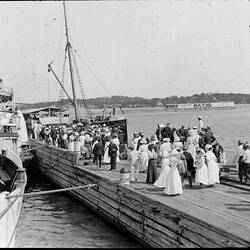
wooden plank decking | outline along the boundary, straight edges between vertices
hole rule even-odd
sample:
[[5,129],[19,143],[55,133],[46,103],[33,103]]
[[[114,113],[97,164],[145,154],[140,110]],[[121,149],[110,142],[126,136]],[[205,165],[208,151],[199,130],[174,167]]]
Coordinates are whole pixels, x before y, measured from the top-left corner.
[[[218,184],[214,187],[200,189],[197,185],[190,189],[187,183],[183,194],[176,196],[168,196],[163,193],[161,189],[145,183],[146,178],[146,174],[140,173],[138,183],[132,183],[129,185],[123,185],[119,184],[120,175],[119,169],[124,166],[128,167],[127,161],[122,161],[118,163],[118,167],[116,171],[109,171],[110,165],[103,165],[101,169],[91,164],[85,166],[77,165],[74,154],[66,152],[52,146],[46,146],[35,151],[37,167],[54,182],[62,187],[76,186],[88,183],[97,183],[95,188],[76,190],[69,192],[76,198],[91,208],[118,227],[130,233],[138,240],[145,245],[153,247],[250,247],[250,192],[231,187]],[[31,141],[32,146],[38,146],[39,142]]]

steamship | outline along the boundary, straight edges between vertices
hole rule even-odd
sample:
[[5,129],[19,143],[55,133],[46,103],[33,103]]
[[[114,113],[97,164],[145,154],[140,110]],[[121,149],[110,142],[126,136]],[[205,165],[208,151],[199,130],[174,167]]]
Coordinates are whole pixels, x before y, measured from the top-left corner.
[[218,110],[226,110],[235,109],[236,107],[234,103],[235,102],[208,102],[204,103],[194,103],[176,104],[166,104],[165,106],[165,110],[168,111],[182,111],[195,110],[199,111]]

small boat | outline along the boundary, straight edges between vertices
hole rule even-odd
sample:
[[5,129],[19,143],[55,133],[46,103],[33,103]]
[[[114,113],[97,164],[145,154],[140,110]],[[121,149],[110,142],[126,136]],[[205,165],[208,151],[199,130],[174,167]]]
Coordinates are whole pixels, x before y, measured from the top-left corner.
[[27,133],[24,118],[22,115],[21,111],[17,110],[17,106],[15,102],[13,89],[3,87],[2,81],[0,78],[0,247],[14,247],[16,229],[22,205],[22,197],[27,181],[27,175],[21,159],[20,156],[22,150],[22,146],[27,142]]

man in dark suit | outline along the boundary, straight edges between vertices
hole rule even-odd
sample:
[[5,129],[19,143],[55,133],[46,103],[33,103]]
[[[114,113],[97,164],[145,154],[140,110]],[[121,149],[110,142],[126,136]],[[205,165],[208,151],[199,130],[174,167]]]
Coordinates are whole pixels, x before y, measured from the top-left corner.
[[118,146],[116,145],[117,144],[111,141],[110,146],[109,144],[109,149],[108,154],[110,157],[110,162],[111,166],[110,170],[116,170],[116,166],[117,156]]
[[101,141],[101,138],[99,138],[98,137],[97,142],[94,147],[93,150],[94,158],[96,159],[97,167],[98,165],[100,169],[101,167],[102,158],[104,154],[104,149],[103,145]]
[[186,159],[187,165],[187,172],[186,177],[188,177],[189,185],[190,188],[192,188],[193,179],[195,178],[195,171],[194,164],[194,160],[191,153],[187,151],[187,147],[184,147],[183,150],[184,150],[183,153]]

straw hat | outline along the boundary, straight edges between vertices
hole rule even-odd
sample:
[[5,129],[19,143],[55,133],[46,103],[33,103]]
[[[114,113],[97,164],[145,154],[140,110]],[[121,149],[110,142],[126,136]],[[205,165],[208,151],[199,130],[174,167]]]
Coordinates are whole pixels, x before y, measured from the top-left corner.
[[170,138],[163,138],[163,142],[170,142]]
[[113,137],[118,137],[118,133],[114,132],[116,133],[113,133]]
[[197,155],[198,154],[200,153],[204,155],[205,153],[204,149],[200,148],[199,147],[196,151]]
[[176,150],[178,149],[173,149],[170,153],[171,158],[173,156],[178,156],[181,154]]
[[205,150],[208,150],[212,148],[212,145],[208,144],[205,145]]

